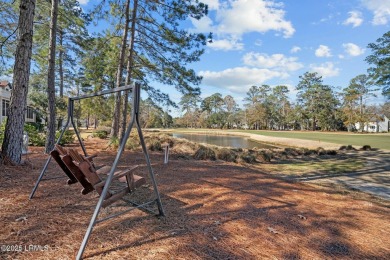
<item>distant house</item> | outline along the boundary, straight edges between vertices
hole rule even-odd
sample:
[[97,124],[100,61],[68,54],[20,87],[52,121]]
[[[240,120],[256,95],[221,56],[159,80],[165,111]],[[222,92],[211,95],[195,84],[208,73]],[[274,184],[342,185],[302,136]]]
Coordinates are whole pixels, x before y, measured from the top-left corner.
[[[363,131],[370,132],[389,132],[390,130],[390,121],[388,117],[384,115],[373,115],[367,123],[364,123],[363,127]],[[356,123],[355,125],[356,129],[360,130],[360,123]]]
[[[8,113],[10,101],[12,85],[7,81],[0,81],[0,123],[2,123],[4,119],[6,119]],[[29,105],[29,100],[27,103],[27,108],[25,116],[25,121],[28,122],[36,122],[36,113],[34,109],[30,106]]]

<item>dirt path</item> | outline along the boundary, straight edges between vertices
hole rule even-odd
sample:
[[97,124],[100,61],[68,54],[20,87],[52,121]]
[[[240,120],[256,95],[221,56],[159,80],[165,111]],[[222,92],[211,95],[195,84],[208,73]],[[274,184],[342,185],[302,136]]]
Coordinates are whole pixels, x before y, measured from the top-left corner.
[[[303,183],[290,183],[264,173],[260,170],[221,161],[206,161],[184,160],[171,155],[169,165],[163,165],[163,152],[151,152],[151,158],[159,186],[166,217],[157,218],[138,210],[132,211],[112,221],[101,223],[93,232],[85,254],[86,259],[363,259],[387,259],[390,254],[390,209],[387,203],[374,200],[361,193],[343,193],[331,188],[314,186]],[[20,251],[6,251],[7,247],[1,247],[0,259],[73,259],[79,247],[97,201],[97,194],[80,195],[80,184],[66,185],[64,179],[43,182],[37,191],[35,199],[29,201],[28,196],[47,157],[38,149],[28,156],[34,165],[26,167],[2,167],[0,175],[0,221],[3,225],[0,234],[0,244],[4,246],[16,245]],[[97,163],[111,164],[115,155],[115,151],[104,150],[104,146],[95,144],[93,140],[87,140],[87,150],[99,152]],[[143,170],[144,159],[141,153],[125,151],[121,166],[141,164],[139,175],[147,176]],[[63,175],[57,166],[50,164],[49,169],[50,176]],[[102,213],[108,213],[122,207],[118,204],[107,209]],[[30,245],[41,246],[30,251]]]

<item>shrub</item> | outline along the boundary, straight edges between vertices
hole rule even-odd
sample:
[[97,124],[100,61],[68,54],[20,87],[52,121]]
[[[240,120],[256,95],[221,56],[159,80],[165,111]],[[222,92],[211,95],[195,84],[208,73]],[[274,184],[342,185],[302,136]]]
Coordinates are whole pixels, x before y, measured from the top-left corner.
[[28,123],[24,125],[24,129],[27,133],[29,138],[29,145],[36,146],[44,146],[46,141],[46,135],[43,133],[38,131],[38,129],[33,125]]
[[223,160],[229,162],[236,162],[237,154],[233,151],[231,149],[225,148],[224,148],[217,150],[217,151],[216,155],[218,159]]
[[119,142],[120,142],[118,137],[111,137],[110,139],[109,146],[115,149],[117,149],[119,146]]
[[[45,145],[45,136],[43,133],[39,133],[38,129],[33,124],[27,123],[24,126],[24,131],[27,132],[27,133],[29,137],[29,145],[36,146],[41,146]],[[2,143],[4,138],[5,130],[5,119],[0,126],[0,146]]]
[[215,152],[211,148],[207,147],[201,145],[197,151],[195,152],[194,157],[195,159],[200,160],[205,160],[209,159],[212,160],[216,160],[216,156]]
[[327,150],[326,153],[328,155],[337,155],[337,151],[335,150]]
[[[61,145],[70,144],[68,143],[73,143],[75,139],[74,132],[71,130],[65,130],[65,131],[59,143]],[[57,141],[61,133],[61,131],[57,131],[56,134],[56,139]]]
[[167,134],[163,133],[165,134],[160,134],[158,135],[158,139],[159,139],[161,143],[168,143],[169,145],[169,147],[173,147],[174,143],[173,138],[172,140],[172,135]]
[[371,151],[372,149],[370,145],[364,145],[361,149],[361,150],[366,151]]
[[263,162],[270,162],[272,158],[272,154],[267,152],[267,151],[262,150],[258,152],[258,158]]
[[131,150],[135,150],[139,148],[140,146],[140,144],[139,139],[131,138],[129,138],[126,143],[125,148]]
[[160,151],[162,150],[161,143],[158,139],[154,138],[152,138],[148,140],[148,149],[152,151]]
[[284,151],[286,155],[292,156],[296,156],[300,155],[299,151],[297,149],[293,148],[285,148]]
[[171,151],[172,151],[172,153],[189,155],[194,155],[194,154],[198,148],[198,145],[193,142],[188,141],[184,139],[178,139],[174,141]]
[[247,163],[252,163],[256,162],[256,156],[253,154],[249,152],[244,152],[240,157],[241,159]]
[[312,154],[317,154],[317,151],[312,149],[308,149],[304,151],[304,155],[307,156],[314,155]]
[[108,136],[108,132],[105,130],[99,130],[95,131],[92,135],[94,137],[96,137],[102,139],[106,139]]
[[325,155],[326,154],[326,150],[324,148],[320,147],[319,146],[316,150],[317,154],[321,156],[321,155]]
[[5,128],[5,119],[0,126],[0,144],[2,144],[4,138]]
[[342,146],[338,149],[341,150],[356,150],[352,145],[348,145],[346,146]]

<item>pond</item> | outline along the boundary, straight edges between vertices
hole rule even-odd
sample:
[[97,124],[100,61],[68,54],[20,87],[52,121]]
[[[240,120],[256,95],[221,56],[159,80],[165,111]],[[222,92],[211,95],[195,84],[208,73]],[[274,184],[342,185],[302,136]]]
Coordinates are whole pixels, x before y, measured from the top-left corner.
[[178,138],[182,138],[198,143],[204,143],[209,144],[226,147],[243,148],[247,149],[251,149],[255,147],[260,148],[266,149],[277,148],[274,146],[263,143],[250,140],[248,138],[236,136],[214,135],[195,134],[185,133],[173,133],[173,137]]

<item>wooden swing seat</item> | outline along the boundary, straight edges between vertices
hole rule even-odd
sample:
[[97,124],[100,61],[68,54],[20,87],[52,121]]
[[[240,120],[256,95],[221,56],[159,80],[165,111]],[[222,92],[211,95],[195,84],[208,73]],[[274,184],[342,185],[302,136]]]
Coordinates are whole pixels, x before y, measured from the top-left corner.
[[[113,176],[113,180],[119,180],[123,182],[126,182],[127,186],[119,191],[114,193],[109,190],[103,202],[102,207],[106,207],[120,199],[127,194],[134,192],[134,190],[145,184],[146,182],[145,178],[137,175],[133,174],[133,171],[138,168],[138,164],[132,167],[124,170],[116,171]],[[99,177],[99,170],[96,170],[90,160],[81,155],[74,149],[68,148],[67,150],[68,154],[72,159],[74,164],[80,171],[84,177],[98,194],[101,195],[106,182]],[[106,172],[108,168],[104,167],[104,171]]]

